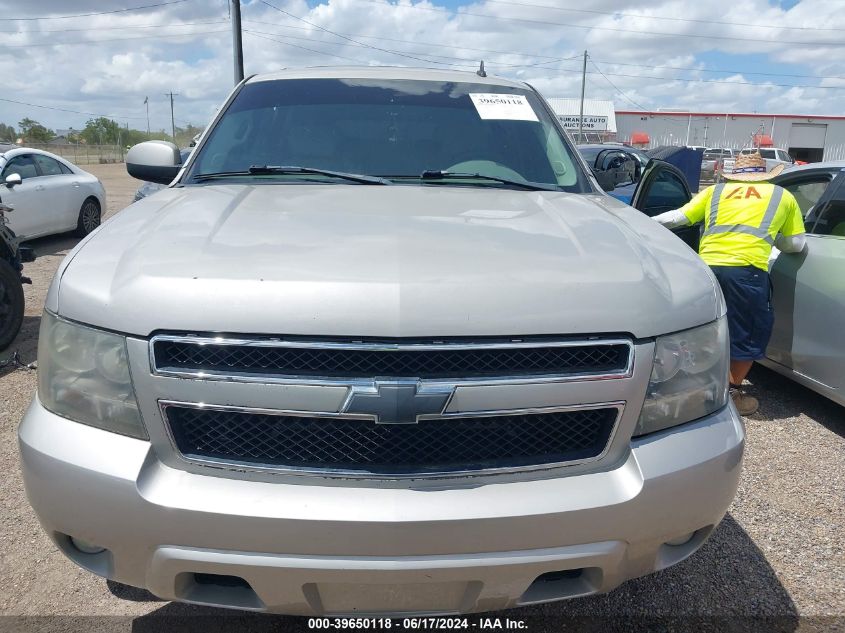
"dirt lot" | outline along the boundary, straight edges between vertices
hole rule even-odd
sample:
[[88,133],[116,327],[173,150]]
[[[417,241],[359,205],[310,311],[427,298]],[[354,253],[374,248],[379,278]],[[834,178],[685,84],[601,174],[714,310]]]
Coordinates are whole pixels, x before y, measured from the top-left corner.
[[[698,554],[668,571],[628,583],[608,595],[510,612],[509,617],[529,618],[532,630],[561,630],[561,618],[582,617],[585,627],[591,616],[677,618],[675,627],[693,617],[719,616],[715,630],[845,630],[845,410],[803,388],[757,366],[751,375],[752,391],[763,402],[760,412],[747,420],[748,448],[740,491],[725,520]],[[159,615],[188,616],[218,613],[210,609],[163,603],[145,592],[111,583],[79,569],[58,553],[43,533],[27,503],[19,473],[15,430],[36,387],[36,372],[0,370],[0,466],[5,475],[0,482],[2,536],[0,543],[0,615],[131,616],[118,619],[38,619],[38,628],[57,631],[80,627],[107,630],[159,630]],[[62,257],[75,245],[76,239],[61,236],[33,241],[39,260],[25,267],[34,284],[26,287],[27,312],[24,327],[10,350],[18,349],[25,362],[35,361],[39,320],[49,282]],[[129,204],[137,184],[127,176],[122,165],[94,165],[87,168],[103,180],[108,194],[108,216]],[[273,619],[279,630],[306,629],[302,620]],[[19,619],[0,618],[0,631],[11,622],[22,623]]]

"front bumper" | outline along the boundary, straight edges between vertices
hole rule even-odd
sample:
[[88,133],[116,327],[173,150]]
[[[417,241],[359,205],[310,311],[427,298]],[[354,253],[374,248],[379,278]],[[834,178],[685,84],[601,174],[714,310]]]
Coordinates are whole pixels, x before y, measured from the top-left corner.
[[[442,614],[492,610],[607,591],[624,581],[672,565],[696,551],[723,516],[737,489],[744,444],[744,427],[732,406],[697,422],[634,441],[622,460],[602,470],[552,479],[481,484],[468,478],[464,488],[452,480],[448,489],[367,487],[311,479],[301,484],[235,479],[174,469],[158,461],[149,443],[77,424],[46,411],[35,399],[20,425],[19,436],[24,479],[29,499],[46,531],[62,551],[80,565],[100,575],[148,590],[165,599],[292,614]],[[107,548],[104,553],[86,554],[73,547],[70,536]],[[665,543],[689,533],[692,539],[680,546]]]

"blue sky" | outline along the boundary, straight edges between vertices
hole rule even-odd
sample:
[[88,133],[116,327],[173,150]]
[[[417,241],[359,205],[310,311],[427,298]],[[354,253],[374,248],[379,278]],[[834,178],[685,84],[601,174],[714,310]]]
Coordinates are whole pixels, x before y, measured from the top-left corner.
[[[528,81],[549,97],[572,97],[580,93],[580,59],[574,59],[588,49],[590,58],[587,81],[587,98],[613,100],[618,109],[674,109],[845,115],[845,75],[840,62],[845,51],[845,13],[842,0],[733,0],[717,4],[688,0],[478,0],[471,3],[449,0],[243,0],[244,54],[247,74],[289,67],[335,64],[424,65],[473,71],[482,57],[491,73]],[[5,79],[0,101],[0,122],[13,124],[28,115],[53,128],[81,127],[90,114],[104,114],[135,127],[145,127],[143,97],[149,96],[152,128],[169,128],[169,105],[163,93],[178,92],[176,116],[180,122],[206,123],[232,86],[231,41],[226,0],[170,0],[162,7],[135,10],[146,0],[111,0],[107,6],[99,0],[46,0],[25,4],[17,0],[0,0],[0,26],[4,44],[0,49],[0,71]],[[66,15],[123,8],[134,10],[75,18]]]

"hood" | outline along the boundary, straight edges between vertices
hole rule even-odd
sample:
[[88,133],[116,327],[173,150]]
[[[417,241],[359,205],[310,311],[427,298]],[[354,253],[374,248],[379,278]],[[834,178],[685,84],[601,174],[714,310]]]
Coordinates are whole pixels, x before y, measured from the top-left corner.
[[716,295],[710,271],[686,245],[641,213],[606,196],[445,186],[396,186],[285,184],[221,184],[167,189],[134,204],[108,221],[71,253],[51,292],[58,313],[67,318],[124,333],[145,336],[159,330],[301,335],[400,337],[626,333],[648,337],[702,324],[717,317]]

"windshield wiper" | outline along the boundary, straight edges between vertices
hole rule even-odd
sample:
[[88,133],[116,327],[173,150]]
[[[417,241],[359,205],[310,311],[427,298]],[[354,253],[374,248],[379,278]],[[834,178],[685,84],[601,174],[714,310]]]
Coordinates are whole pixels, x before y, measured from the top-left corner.
[[531,190],[560,191],[560,188],[554,185],[525,181],[521,181],[476,173],[469,173],[433,170],[424,170],[419,178],[424,181],[433,181],[453,179],[457,180],[464,179],[478,179],[495,182],[502,184],[519,187],[524,189]]
[[236,171],[199,174],[192,177],[199,181],[218,178],[259,175],[281,175],[310,174],[326,176],[364,184],[392,185],[387,179],[360,174],[355,174],[309,167],[297,166],[252,165],[247,171]]

